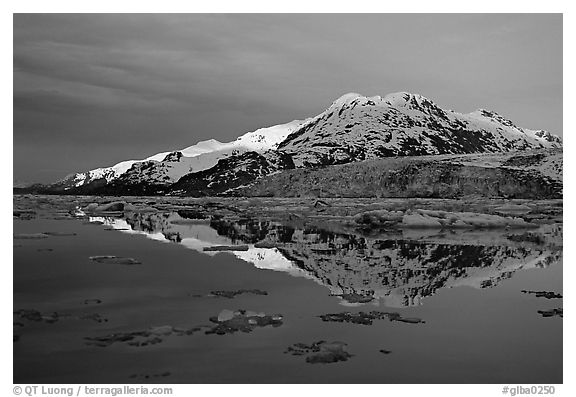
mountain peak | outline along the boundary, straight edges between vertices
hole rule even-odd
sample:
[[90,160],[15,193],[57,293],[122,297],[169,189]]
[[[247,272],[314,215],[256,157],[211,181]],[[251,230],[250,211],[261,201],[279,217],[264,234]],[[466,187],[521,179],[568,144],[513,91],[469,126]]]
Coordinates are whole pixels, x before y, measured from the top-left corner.
[[354,92],[348,93],[343,95],[334,101],[330,107],[330,109],[338,108],[355,103],[367,104],[369,105],[401,107],[413,107],[418,109],[427,108],[437,108],[437,105],[431,100],[421,95],[403,91],[401,92],[391,93],[383,97],[379,96],[368,97]]
[[364,98],[364,96],[360,94],[351,92],[345,94],[341,96],[332,103],[331,107],[340,107],[344,105],[348,104],[355,100],[359,98]]
[[435,103],[431,100],[419,94],[415,94],[407,92],[398,92],[394,93],[387,94],[383,99],[383,101],[388,103],[393,106],[398,107],[404,107],[408,105],[412,105],[418,107],[424,106],[427,107],[436,107]]

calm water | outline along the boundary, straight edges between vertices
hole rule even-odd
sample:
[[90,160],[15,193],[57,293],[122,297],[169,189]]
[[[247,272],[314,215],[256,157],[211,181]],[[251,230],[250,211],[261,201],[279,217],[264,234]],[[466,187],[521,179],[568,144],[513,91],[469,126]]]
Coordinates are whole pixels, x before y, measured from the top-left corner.
[[[562,307],[562,299],[548,299],[520,292],[526,290],[562,292],[562,225],[548,225],[542,228],[544,238],[535,242],[514,242],[506,231],[442,234],[432,231],[369,235],[251,219],[198,221],[183,213],[169,211],[112,217],[67,220],[44,217],[14,221],[14,234],[53,232],[75,235],[53,235],[43,239],[14,239],[14,310],[33,309],[50,318],[50,313],[58,312],[58,321],[37,321],[15,315],[14,376],[15,383],[117,383],[140,382],[193,383],[245,382],[422,383],[562,383],[562,317],[542,317],[537,311]],[[161,335],[162,342],[140,347],[120,342],[103,347],[87,344],[88,338],[143,330],[167,325],[183,329],[210,324],[209,318],[228,308],[283,314],[282,326],[257,327],[253,332],[218,335],[196,332],[191,335]],[[294,343],[310,344],[320,340],[344,342],[351,357],[348,361],[328,364],[308,364],[304,357],[284,353]],[[318,316],[329,313],[372,311],[377,310],[423,319],[424,323],[376,320],[370,325],[322,321]],[[132,266],[94,262],[89,256],[110,255],[135,258],[143,263]],[[243,289],[267,291],[267,295],[243,293],[231,299],[209,295],[214,290],[238,291]],[[246,245],[245,251],[207,252],[204,247]],[[362,303],[356,303],[352,297],[362,297]]]

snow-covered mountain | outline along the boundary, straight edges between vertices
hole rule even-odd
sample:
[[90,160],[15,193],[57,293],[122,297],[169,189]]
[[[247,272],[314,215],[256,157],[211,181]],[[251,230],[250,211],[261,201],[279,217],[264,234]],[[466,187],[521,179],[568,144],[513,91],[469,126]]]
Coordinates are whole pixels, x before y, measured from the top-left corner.
[[127,160],[112,166],[71,175],[51,186],[54,190],[81,193],[126,194],[212,194],[241,186],[271,173],[287,168],[302,168],[349,163],[384,157],[479,153],[497,153],[562,147],[562,139],[546,131],[521,128],[497,113],[481,109],[467,114],[442,109],[432,101],[420,95],[401,92],[383,96],[367,97],[353,93],[343,95],[317,116],[246,133],[234,141],[225,143],[214,140],[203,141],[182,150],[158,153],[143,160]]
[[562,147],[560,138],[545,131],[535,131],[518,127],[512,122],[496,113],[481,109],[467,114],[442,109],[430,100],[420,95],[401,92],[383,96],[366,97],[352,92],[339,98],[327,109],[317,116],[306,121],[280,144],[278,149],[292,156],[296,167],[339,164],[380,157],[422,155],[497,152],[543,148]]
[[295,120],[288,123],[260,129],[245,134],[231,142],[223,143],[213,139],[199,142],[192,146],[176,151],[159,153],[142,160],[131,160],[123,161],[115,165],[70,175],[56,184],[66,189],[87,185],[95,181],[104,179],[108,183],[122,177],[122,183],[134,184],[168,185],[177,181],[183,176],[190,173],[199,172],[215,166],[221,159],[251,151],[259,153],[274,149],[291,133],[298,128],[302,121]]

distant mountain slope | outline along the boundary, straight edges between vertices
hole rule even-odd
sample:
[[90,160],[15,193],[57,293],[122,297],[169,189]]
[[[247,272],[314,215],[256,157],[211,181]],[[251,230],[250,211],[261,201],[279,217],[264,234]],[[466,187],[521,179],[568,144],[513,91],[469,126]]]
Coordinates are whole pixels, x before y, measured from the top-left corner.
[[220,159],[250,151],[261,152],[273,149],[302,123],[298,119],[288,123],[260,129],[244,134],[232,142],[222,143],[214,139],[203,141],[179,151],[158,153],[143,160],[127,160],[110,167],[99,168],[90,171],[73,174],[54,184],[53,187],[62,190],[66,190],[86,186],[101,179],[106,184],[123,177],[122,183],[133,185],[155,185],[164,186],[174,183],[182,176],[192,172],[198,172],[215,166]]

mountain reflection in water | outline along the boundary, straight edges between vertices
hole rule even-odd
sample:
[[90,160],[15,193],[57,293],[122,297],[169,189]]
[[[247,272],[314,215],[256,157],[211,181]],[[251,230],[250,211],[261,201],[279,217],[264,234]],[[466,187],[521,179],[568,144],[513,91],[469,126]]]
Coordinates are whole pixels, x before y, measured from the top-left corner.
[[332,295],[353,295],[367,298],[362,301],[341,299],[343,305],[359,305],[372,298],[371,304],[398,307],[420,305],[425,297],[435,294],[439,289],[460,286],[487,288],[497,285],[500,281],[511,277],[516,271],[533,268],[545,268],[562,260],[562,224],[544,225],[534,233],[542,234],[539,243],[510,241],[508,231],[474,231],[443,234],[438,231],[414,231],[382,236],[365,236],[358,233],[342,232],[337,233],[313,227],[293,227],[274,222],[249,219],[228,220],[220,219],[187,219],[186,214],[170,213],[130,213],[123,218],[105,217],[91,217],[90,221],[101,221],[106,225],[123,233],[142,234],[154,240],[178,243],[207,255],[215,255],[219,251],[204,251],[204,247],[247,245],[248,251],[225,251],[259,268],[284,272],[294,276],[308,278],[329,289]]

